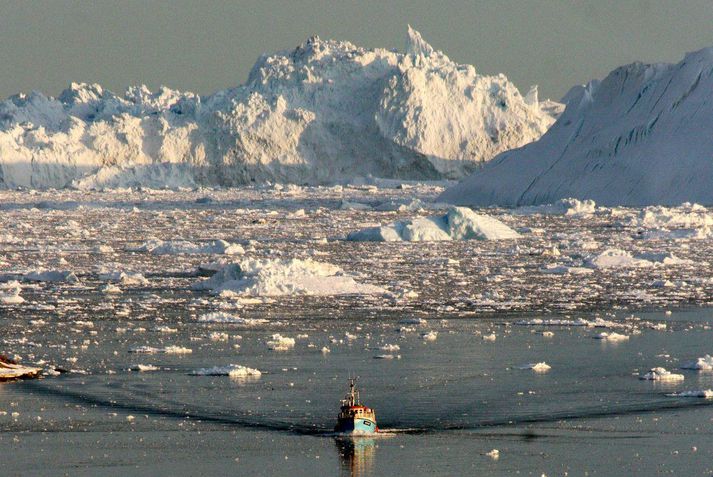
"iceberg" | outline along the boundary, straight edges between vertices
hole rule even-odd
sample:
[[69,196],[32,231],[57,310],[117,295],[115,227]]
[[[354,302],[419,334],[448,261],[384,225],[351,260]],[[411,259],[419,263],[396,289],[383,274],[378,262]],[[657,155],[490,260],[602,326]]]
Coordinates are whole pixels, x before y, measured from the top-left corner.
[[225,265],[210,278],[192,285],[195,290],[209,290],[213,292],[253,296],[315,295],[317,296],[338,295],[381,294],[386,292],[382,287],[358,283],[338,266],[309,259],[247,259],[237,263]]
[[583,86],[576,86],[565,97],[566,109],[553,126],[536,142],[502,153],[459,184],[445,191],[438,200],[453,204],[477,206],[499,205],[511,207],[552,203],[563,198],[589,199],[606,206],[677,205],[686,202],[713,205],[713,165],[710,159],[713,152],[713,104],[711,100],[713,88],[713,46],[687,54],[678,64],[649,64],[635,63],[617,68],[602,80],[594,80]]
[[372,227],[349,233],[347,237],[348,241],[408,241],[413,242],[455,240],[493,240],[516,239],[520,237],[518,233],[500,221],[486,215],[477,213],[468,208],[462,207],[450,207],[445,215],[422,218],[422,217],[396,222],[383,226]]
[[103,188],[229,186],[268,181],[319,184],[370,176],[409,179],[461,178],[495,155],[535,140],[547,130],[561,111],[561,105],[538,101],[535,95],[524,96],[503,74],[490,76],[477,73],[473,66],[457,64],[425,42],[419,33],[409,27],[405,52],[362,48],[348,42],[311,38],[294,49],[261,56],[254,65],[245,84],[204,96],[163,87],[154,92],[143,86],[130,87],[122,96],[95,84],[73,83],[56,98],[37,92],[15,95],[0,103],[0,187],[105,189]]

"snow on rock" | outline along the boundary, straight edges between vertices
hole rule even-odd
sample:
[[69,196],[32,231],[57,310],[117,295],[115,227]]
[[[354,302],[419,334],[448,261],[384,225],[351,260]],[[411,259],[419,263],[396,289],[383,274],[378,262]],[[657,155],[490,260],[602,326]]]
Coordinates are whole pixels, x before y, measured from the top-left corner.
[[182,240],[165,241],[159,240],[150,240],[130,251],[145,252],[157,255],[197,254],[215,254],[234,255],[243,254],[244,250],[242,246],[238,244],[232,244],[223,240],[216,240],[204,243],[198,243]]
[[475,213],[471,209],[463,207],[450,207],[444,216],[421,217],[392,223],[388,225],[369,228],[349,233],[346,240],[355,241],[409,241],[413,242],[424,241],[467,240],[490,240],[515,239],[521,237],[518,233],[500,221],[486,215]]
[[657,367],[650,370],[650,371],[640,376],[640,380],[665,381],[683,381],[685,377],[681,374],[676,374],[669,371],[662,367]]
[[378,286],[357,283],[351,276],[345,274],[340,267],[330,264],[311,260],[291,259],[247,259],[238,263],[225,265],[209,279],[194,284],[194,289],[203,290],[210,290],[217,293],[234,293],[239,295],[258,296],[306,295],[341,295],[364,294],[382,294],[386,291]]
[[232,364],[225,366],[218,366],[207,368],[202,368],[192,371],[189,375],[198,376],[227,376],[231,378],[256,378],[261,376],[262,372],[256,369],[240,365]]
[[568,197],[593,200],[602,205],[674,205],[686,202],[713,204],[713,164],[710,159],[713,152],[713,103],[710,99],[713,88],[713,47],[687,54],[679,64],[649,64],[635,63],[617,68],[601,81],[595,80],[584,86],[577,86],[567,95],[566,110],[552,127],[536,142],[502,154],[441,196],[440,200],[455,204],[517,206],[549,203]]
[[80,188],[155,187],[191,187],[201,184],[228,186],[264,180],[300,183],[321,183],[367,175],[418,179],[459,178],[499,153],[535,140],[552,124],[560,106],[524,97],[504,75],[488,76],[476,73],[474,66],[457,64],[427,44],[415,30],[409,28],[405,54],[385,49],[364,49],[347,42],[311,38],[293,50],[261,56],[253,67],[246,84],[204,96],[162,88],[153,93],[144,86],[129,88],[122,97],[93,84],[73,84],[55,99],[36,92],[15,95],[0,104],[0,185],[8,187],[60,188],[71,184]]
[[713,371],[713,356],[705,355],[706,356],[697,358],[697,360],[685,363],[681,367],[681,369],[686,369],[706,371]]

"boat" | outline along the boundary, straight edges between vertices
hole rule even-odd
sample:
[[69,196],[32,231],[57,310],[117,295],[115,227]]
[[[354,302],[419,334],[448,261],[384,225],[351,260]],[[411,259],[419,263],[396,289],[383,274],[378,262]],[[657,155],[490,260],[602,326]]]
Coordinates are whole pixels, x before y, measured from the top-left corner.
[[0,354],[0,381],[4,381],[20,379],[35,378],[40,376],[42,370],[41,368],[29,367],[18,364],[12,360]]
[[335,433],[355,435],[372,434],[379,431],[377,426],[375,414],[374,410],[362,404],[359,398],[359,393],[356,387],[356,378],[351,378],[348,380],[349,386],[349,392],[341,401],[340,411],[335,429]]

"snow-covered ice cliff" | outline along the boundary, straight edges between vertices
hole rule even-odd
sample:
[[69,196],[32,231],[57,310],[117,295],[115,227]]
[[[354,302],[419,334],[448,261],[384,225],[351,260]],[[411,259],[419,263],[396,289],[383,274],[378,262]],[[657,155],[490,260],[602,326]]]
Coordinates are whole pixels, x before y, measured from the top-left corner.
[[364,49],[347,42],[311,38],[293,50],[260,57],[244,85],[205,96],[163,88],[153,93],[143,86],[129,88],[122,97],[95,85],[73,84],[55,99],[38,92],[16,95],[0,103],[0,186],[42,188],[97,188],[141,185],[151,187],[208,185],[231,186],[260,180],[300,183],[326,183],[366,176],[421,179],[459,178],[474,170],[478,163],[539,138],[553,122],[562,105],[538,101],[535,87],[524,97],[504,75],[488,76],[476,73],[474,66],[457,64],[425,42],[419,33],[409,27],[406,51],[402,53],[381,49]]
[[713,47],[688,54],[679,64],[631,64],[612,71],[604,80],[573,88],[565,97],[566,110],[542,138],[519,149],[503,153],[475,173],[444,193],[439,200],[462,205],[500,205],[507,206],[545,204],[569,197],[594,200],[600,205],[676,205],[685,202],[713,204],[713,71]]

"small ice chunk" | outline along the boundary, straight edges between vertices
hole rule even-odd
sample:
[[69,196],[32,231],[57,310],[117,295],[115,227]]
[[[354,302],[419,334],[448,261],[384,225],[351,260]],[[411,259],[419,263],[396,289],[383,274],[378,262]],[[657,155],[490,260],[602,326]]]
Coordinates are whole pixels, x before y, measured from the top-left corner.
[[231,364],[226,366],[218,366],[207,368],[200,368],[190,373],[190,375],[197,376],[228,376],[231,378],[237,378],[260,377],[263,373],[257,369],[235,364]]
[[595,339],[605,340],[606,341],[617,342],[629,340],[629,336],[613,332],[609,333],[603,332],[592,337]]
[[552,367],[545,362],[539,362],[535,363],[529,363],[524,365],[520,367],[520,369],[527,370],[531,370],[538,373],[543,373],[549,371]]
[[713,356],[707,354],[703,357],[700,357],[693,361],[688,362],[682,365],[680,369],[685,369],[707,371],[713,371]]
[[295,347],[295,339],[288,337],[284,337],[278,333],[272,335],[270,340],[267,341],[267,345],[270,350],[279,351],[287,351]]
[[135,365],[130,368],[131,371],[143,372],[156,371],[160,369],[159,367],[153,365],[147,364],[149,365],[137,364],[139,365]]
[[665,368],[661,367],[655,367],[648,372],[640,376],[640,380],[663,381],[683,381],[685,377],[681,374],[677,374],[669,372]]
[[485,455],[494,460],[498,460],[499,458],[499,454],[500,454],[498,449],[493,449],[485,454]]

